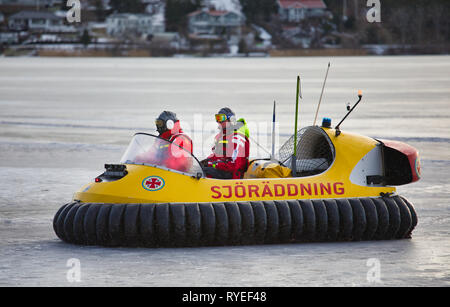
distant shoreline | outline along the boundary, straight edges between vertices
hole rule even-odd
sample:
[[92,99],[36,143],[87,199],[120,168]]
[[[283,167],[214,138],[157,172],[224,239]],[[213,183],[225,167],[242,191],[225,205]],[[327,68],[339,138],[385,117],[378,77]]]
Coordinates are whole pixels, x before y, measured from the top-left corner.
[[364,46],[364,48],[334,48],[312,49],[275,49],[264,52],[254,52],[234,54],[221,53],[181,52],[180,53],[172,52],[167,53],[161,50],[138,48],[129,48],[117,49],[97,48],[92,46],[85,48],[77,46],[70,48],[7,48],[0,56],[11,57],[29,56],[32,57],[175,57],[212,58],[216,57],[237,58],[250,57],[250,58],[273,57],[318,57],[325,56],[329,57],[348,56],[391,56],[396,55],[400,56],[423,55],[449,55],[449,49],[440,47],[413,47],[392,46],[374,45],[372,46]]

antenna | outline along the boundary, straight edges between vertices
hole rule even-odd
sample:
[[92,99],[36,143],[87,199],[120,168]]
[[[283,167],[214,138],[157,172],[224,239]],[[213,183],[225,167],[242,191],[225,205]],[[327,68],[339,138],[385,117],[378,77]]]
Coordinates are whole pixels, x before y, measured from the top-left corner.
[[298,116],[298,112],[299,98],[303,98],[302,97],[300,89],[300,76],[297,76],[297,80],[296,97],[295,125],[294,140],[294,152],[291,160],[292,164],[291,166],[293,177],[297,176],[296,175],[296,160],[297,148],[297,144]]
[[272,130],[272,159],[274,159],[275,155],[275,131],[276,113],[276,101],[274,101],[273,106],[273,113]]
[[329,61],[326,74],[323,85],[319,101],[313,125],[314,127],[316,124],[316,123],[319,111],[322,99],[324,90],[326,83],[328,75],[328,74],[330,67],[330,63]]
[[359,99],[358,100],[353,107],[349,109],[349,106],[347,106],[348,113],[347,111],[347,113],[344,117],[338,124],[335,128],[336,130],[336,137],[340,135],[341,131],[340,130],[340,126],[349,115],[356,107],[358,105],[362,98],[362,91],[360,90],[358,91],[358,95]]

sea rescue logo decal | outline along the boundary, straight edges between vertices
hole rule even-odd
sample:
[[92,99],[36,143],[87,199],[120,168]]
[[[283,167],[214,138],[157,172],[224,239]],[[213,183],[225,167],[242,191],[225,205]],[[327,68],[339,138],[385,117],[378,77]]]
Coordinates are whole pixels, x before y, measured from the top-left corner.
[[156,191],[160,190],[165,186],[165,182],[161,177],[157,176],[152,176],[145,178],[142,182],[142,186],[145,190],[152,191]]
[[211,189],[212,194],[211,197],[215,199],[244,198],[287,197],[310,196],[342,195],[345,193],[344,182],[324,182],[314,183],[286,184],[272,183],[269,181],[262,181],[262,185],[257,185],[253,184],[245,185],[241,182],[236,182],[234,187],[230,185],[216,186],[212,186]]

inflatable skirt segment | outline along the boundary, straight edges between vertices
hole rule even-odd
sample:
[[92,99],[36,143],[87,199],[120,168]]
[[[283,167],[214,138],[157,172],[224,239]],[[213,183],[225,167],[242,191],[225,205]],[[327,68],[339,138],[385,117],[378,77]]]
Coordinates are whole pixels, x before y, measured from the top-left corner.
[[178,247],[269,244],[308,242],[323,242],[402,239],[411,237],[411,233],[417,224],[417,217],[413,205],[403,196],[396,196],[336,199],[298,200],[248,202],[210,203],[172,203],[150,204],[107,204],[72,202],[61,207],[54,217],[53,224],[54,230],[58,237],[65,242],[83,245],[148,247]]

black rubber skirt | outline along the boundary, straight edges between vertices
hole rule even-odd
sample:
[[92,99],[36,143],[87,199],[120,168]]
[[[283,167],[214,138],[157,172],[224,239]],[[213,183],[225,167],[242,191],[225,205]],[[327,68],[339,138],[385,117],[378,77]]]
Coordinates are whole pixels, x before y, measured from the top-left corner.
[[113,204],[105,204],[72,202],[61,207],[54,217],[53,228],[58,237],[65,242],[82,245],[121,246],[165,247],[210,246],[290,243],[303,242],[323,242],[402,239],[411,237],[411,233],[417,224],[417,216],[413,206],[406,198],[399,196],[389,197],[338,199],[215,203]]

